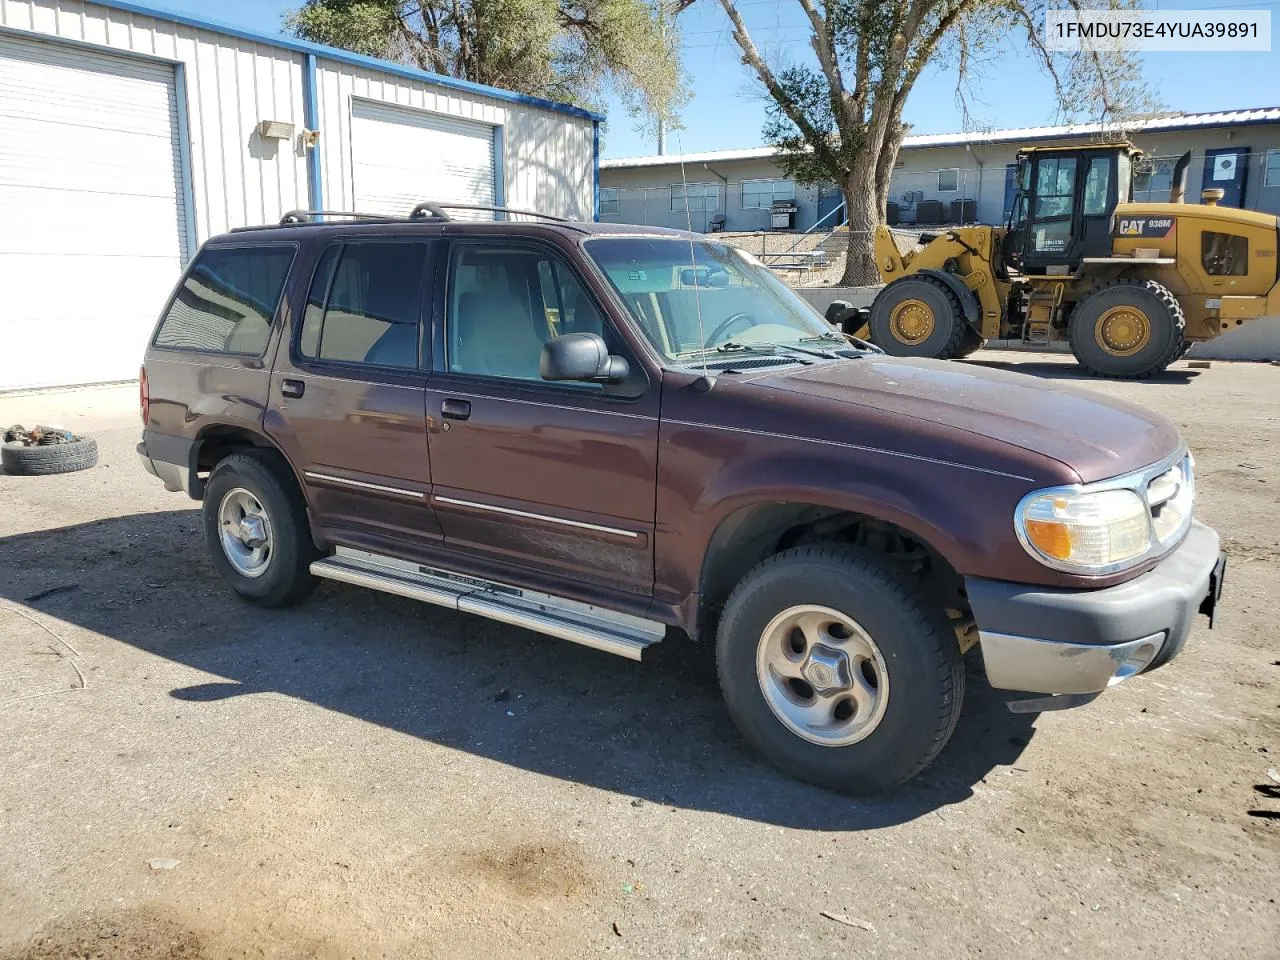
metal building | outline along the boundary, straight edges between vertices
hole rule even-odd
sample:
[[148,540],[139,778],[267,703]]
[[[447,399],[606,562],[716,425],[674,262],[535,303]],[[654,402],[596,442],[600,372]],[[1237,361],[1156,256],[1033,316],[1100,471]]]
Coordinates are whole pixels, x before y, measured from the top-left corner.
[[355,210],[404,215],[420,199],[442,199],[536,209],[586,220],[597,214],[598,114],[300,41],[263,35],[117,0],[0,0],[0,390],[121,380],[136,376],[146,339],[182,267],[204,239],[237,226],[272,222],[294,208]]

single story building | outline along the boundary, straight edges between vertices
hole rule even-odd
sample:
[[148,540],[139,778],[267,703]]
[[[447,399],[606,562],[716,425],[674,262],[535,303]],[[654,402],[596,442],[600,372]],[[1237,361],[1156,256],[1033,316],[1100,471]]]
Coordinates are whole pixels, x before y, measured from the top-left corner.
[[122,0],[2,0],[0,9],[0,390],[124,380],[136,377],[147,338],[181,270],[203,240],[238,226],[276,222],[286,211],[302,208],[406,215],[417,202],[432,199],[533,209],[586,220],[595,217],[600,116],[584,110],[292,39],[259,34]]
[[[841,223],[843,198],[834,185],[801,188],[779,170],[772,147],[615,159],[601,161],[600,219],[694,229],[739,231],[829,229]],[[900,224],[1005,223],[1014,197],[1013,171],[1017,149],[1022,145],[1085,142],[1106,138],[1100,125],[1089,124],[906,137],[891,184],[889,220]],[[1174,162],[1189,149],[1193,156],[1188,175],[1189,196],[1195,198],[1202,186],[1225,188],[1224,203],[1280,214],[1280,107],[1192,114],[1172,113],[1150,118],[1128,129],[1128,136],[1153,162],[1135,178],[1135,199],[1163,200],[1168,197]],[[775,224],[774,203],[782,210]]]

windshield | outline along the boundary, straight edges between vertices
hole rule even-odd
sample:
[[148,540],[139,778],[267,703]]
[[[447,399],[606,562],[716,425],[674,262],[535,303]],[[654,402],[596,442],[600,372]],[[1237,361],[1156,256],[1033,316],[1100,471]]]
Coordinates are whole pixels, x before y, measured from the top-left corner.
[[643,237],[609,237],[589,240],[583,244],[589,256],[604,272],[653,346],[668,362],[681,363],[713,350],[752,349],[766,350],[823,340],[848,347],[848,342],[757,260],[728,244],[701,240]]

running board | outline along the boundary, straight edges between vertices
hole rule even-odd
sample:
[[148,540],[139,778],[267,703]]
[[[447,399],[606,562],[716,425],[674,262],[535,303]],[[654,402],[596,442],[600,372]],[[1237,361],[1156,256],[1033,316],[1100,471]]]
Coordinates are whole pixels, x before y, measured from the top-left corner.
[[414,599],[485,617],[639,661],[645,648],[663,639],[666,629],[663,624],[559,597],[526,590],[389,557],[338,546],[333,556],[313,562],[309,570],[317,576]]

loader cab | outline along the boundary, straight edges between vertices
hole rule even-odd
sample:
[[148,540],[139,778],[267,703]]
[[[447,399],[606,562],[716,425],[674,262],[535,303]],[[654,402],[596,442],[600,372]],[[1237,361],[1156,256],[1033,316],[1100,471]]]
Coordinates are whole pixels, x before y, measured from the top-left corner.
[[1111,251],[1111,218],[1117,204],[1129,200],[1132,166],[1136,152],[1128,142],[1084,146],[1025,148],[1017,156],[1017,191],[1003,250],[1005,266],[1024,274],[1063,274],[1073,272],[1086,257],[1108,257]]

